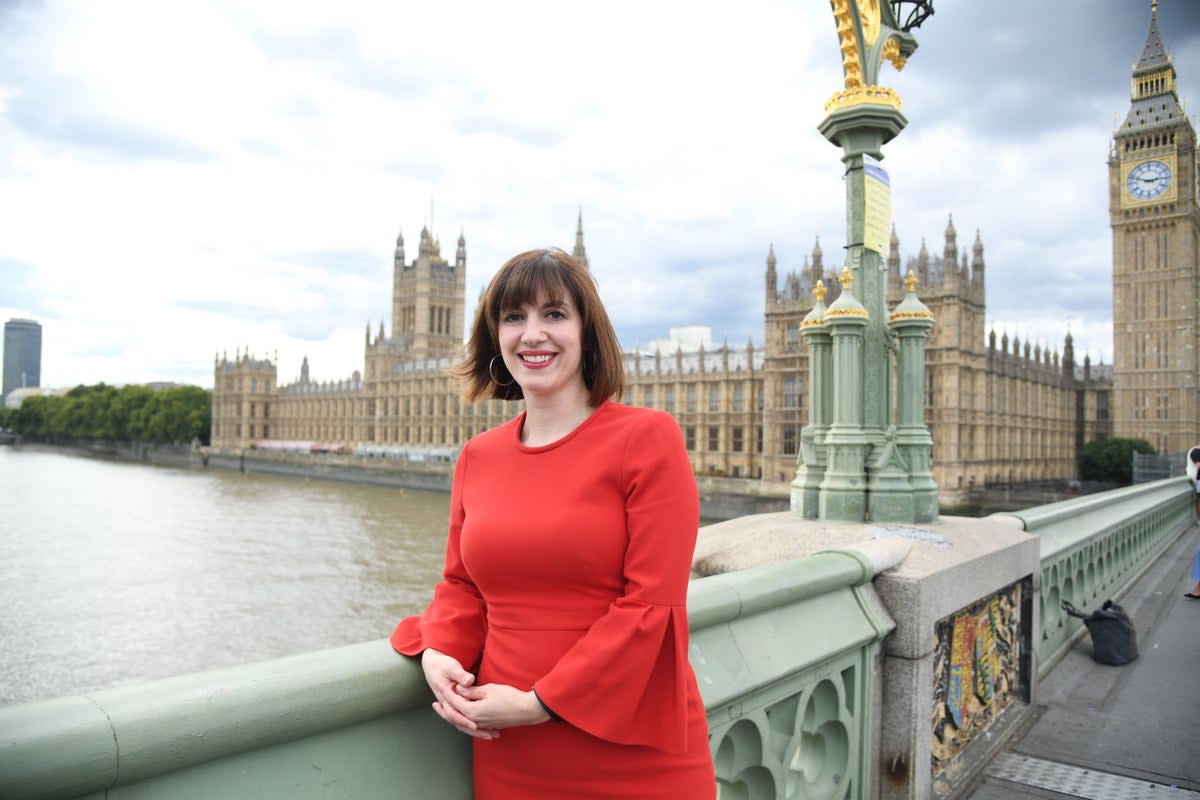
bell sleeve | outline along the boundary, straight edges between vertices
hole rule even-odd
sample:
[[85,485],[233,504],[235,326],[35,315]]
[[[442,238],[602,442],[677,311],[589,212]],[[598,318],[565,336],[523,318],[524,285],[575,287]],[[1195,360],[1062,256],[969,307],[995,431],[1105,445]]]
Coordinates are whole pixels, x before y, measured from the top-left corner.
[[463,491],[467,472],[468,450],[465,446],[457,459],[452,481],[449,528],[443,580],[435,587],[432,601],[422,614],[401,620],[389,638],[394,650],[404,655],[419,656],[426,648],[432,648],[454,657],[469,671],[480,661],[487,628],[485,604],[480,592],[463,565],[460,544],[465,512],[463,505]]
[[667,413],[654,413],[634,427],[626,445],[621,471],[626,501],[627,548],[623,565],[624,590],[584,635],[535,686],[538,697],[562,719],[596,737],[621,744],[645,745],[672,752],[687,751],[688,699],[695,681],[688,659],[687,588],[699,521],[699,494],[678,424]]

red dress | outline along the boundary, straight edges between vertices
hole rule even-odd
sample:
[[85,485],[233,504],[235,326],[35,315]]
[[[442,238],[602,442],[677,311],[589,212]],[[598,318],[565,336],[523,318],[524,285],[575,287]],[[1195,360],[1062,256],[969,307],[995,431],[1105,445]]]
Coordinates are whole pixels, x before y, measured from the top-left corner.
[[402,620],[390,639],[397,652],[414,656],[430,647],[451,655],[476,675],[476,684],[502,683],[527,691],[536,685],[538,696],[561,720],[503,730],[496,741],[472,740],[476,800],[611,800],[675,798],[709,800],[716,795],[705,711],[688,658],[687,588],[699,517],[697,489],[677,422],[664,412],[606,402],[565,438],[544,447],[526,447],[519,441],[524,415],[474,438],[461,451],[455,469],[444,580],[435,588],[433,601],[421,616]]

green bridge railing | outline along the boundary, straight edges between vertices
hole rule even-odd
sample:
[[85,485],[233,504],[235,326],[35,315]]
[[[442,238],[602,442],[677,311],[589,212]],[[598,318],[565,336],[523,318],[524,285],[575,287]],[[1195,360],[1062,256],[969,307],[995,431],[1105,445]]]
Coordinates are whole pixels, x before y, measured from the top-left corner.
[[[469,740],[436,718],[417,663],[393,654],[385,639],[283,659],[0,709],[0,798],[331,798],[470,798]],[[708,711],[712,750],[722,798],[854,800],[874,797],[882,704],[888,703],[888,687],[880,685],[882,642],[895,625],[871,585],[875,575],[901,562],[910,545],[891,540],[817,553],[804,558],[696,580],[690,588],[691,658]],[[1083,627],[1056,611],[1062,597],[1086,608],[1123,591],[1193,520],[1191,487],[1183,478],[1167,480],[1005,515],[1041,539],[1040,663],[1043,674],[1063,655]]]
[[[0,709],[0,798],[199,798],[228,797],[330,798],[470,798],[469,740],[436,718],[418,664],[393,653],[385,640],[61,699]],[[877,570],[897,563],[907,549],[869,548],[819,553],[808,558],[694,581],[690,590],[691,656],[707,706],[719,782],[739,797],[768,797],[798,782],[806,784],[806,797],[859,796],[869,779],[872,714],[878,644],[893,626],[869,585]],[[818,739],[824,746],[806,760],[784,759]]]
[[1119,597],[1166,548],[1195,521],[1193,487],[1186,478],[1170,478],[999,515],[1017,519],[1024,530],[1039,537],[1041,574],[1040,605],[1041,636],[1038,647],[1039,673],[1044,674],[1062,658],[1085,629],[1082,622],[1065,614],[1060,605],[1065,599],[1080,609],[1092,610],[1108,599]]

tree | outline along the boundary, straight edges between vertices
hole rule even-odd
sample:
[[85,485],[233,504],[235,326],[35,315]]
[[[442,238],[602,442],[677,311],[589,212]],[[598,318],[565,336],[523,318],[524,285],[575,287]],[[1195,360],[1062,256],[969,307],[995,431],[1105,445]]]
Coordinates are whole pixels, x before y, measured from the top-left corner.
[[204,444],[208,441],[211,416],[211,392],[196,386],[178,386],[155,391],[143,386],[127,386],[119,389],[101,383],[93,386],[78,386],[59,397],[38,396],[27,398],[18,409],[8,414],[7,419],[13,430],[28,439],[45,441],[86,439],[123,442],[134,441],[186,444],[197,438]]
[[1079,459],[1080,474],[1082,479],[1114,482],[1124,485],[1132,484],[1132,465],[1134,453],[1155,453],[1154,448],[1145,440],[1112,437],[1093,441],[1084,446]]
[[12,430],[26,438],[42,439],[48,437],[47,422],[48,413],[47,402],[50,398],[39,396],[27,397],[18,409],[14,410],[11,419]]

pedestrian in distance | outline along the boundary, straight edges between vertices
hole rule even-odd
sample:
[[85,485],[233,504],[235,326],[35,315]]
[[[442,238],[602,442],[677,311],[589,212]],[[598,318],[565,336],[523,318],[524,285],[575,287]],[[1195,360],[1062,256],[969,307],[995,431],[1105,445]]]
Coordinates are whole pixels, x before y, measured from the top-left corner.
[[[1200,477],[1197,473],[1200,468],[1200,444],[1188,451],[1186,468],[1188,476],[1192,481],[1195,494],[1195,505],[1197,516],[1200,517]],[[1184,595],[1187,599],[1200,600],[1200,548],[1199,546],[1192,565],[1191,577],[1196,583],[1192,590]]]
[[524,400],[524,412],[466,442],[454,467],[445,572],[423,614],[400,621],[390,639],[398,653],[419,658],[439,717],[472,739],[474,796],[479,800],[620,800],[674,797],[709,800],[716,795],[704,705],[688,657],[687,589],[699,520],[699,494],[679,426],[666,412],[619,404],[625,381],[623,355],[590,273],[578,260],[560,250],[531,250],[512,257],[492,278],[479,305],[462,361],[451,370],[463,379],[465,399]]

